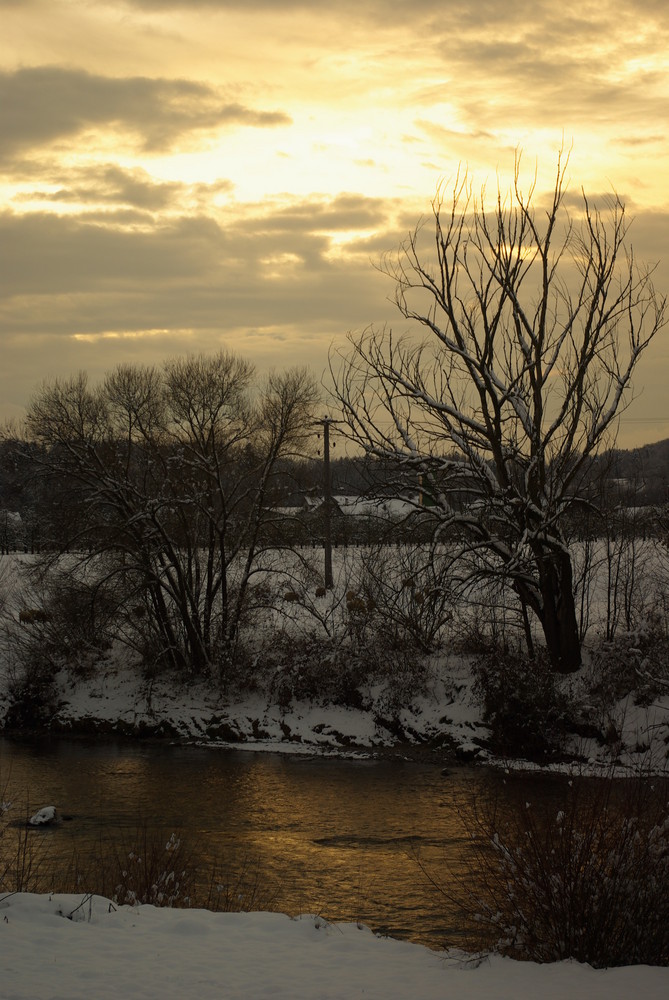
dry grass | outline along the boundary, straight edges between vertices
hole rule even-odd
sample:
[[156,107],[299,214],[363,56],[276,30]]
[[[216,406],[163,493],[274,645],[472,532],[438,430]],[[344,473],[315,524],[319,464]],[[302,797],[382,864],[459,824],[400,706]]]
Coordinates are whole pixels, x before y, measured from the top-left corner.
[[6,782],[0,792],[0,898],[19,892],[48,892],[51,888],[52,868],[51,845],[49,841],[40,840],[36,842],[32,831],[27,824],[27,820],[13,824],[10,820],[12,804],[8,794]]
[[45,838],[25,824],[12,826],[7,822],[8,804],[4,796],[0,796],[0,898],[18,892],[54,892],[95,894],[107,897],[118,905],[149,904],[160,907],[199,907],[217,911],[231,912],[273,909],[279,890],[267,884],[256,862],[248,857],[235,866],[203,861],[197,843],[190,842],[177,832],[165,832],[141,822],[134,831],[112,832],[100,836],[95,850],[86,856],[73,852],[68,859],[56,858],[51,850],[51,838]]

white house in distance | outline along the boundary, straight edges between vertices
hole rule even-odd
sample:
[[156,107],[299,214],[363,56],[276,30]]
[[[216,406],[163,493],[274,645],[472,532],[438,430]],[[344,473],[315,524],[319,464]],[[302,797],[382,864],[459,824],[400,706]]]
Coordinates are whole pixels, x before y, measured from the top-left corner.
[[[373,497],[342,495],[334,495],[332,500],[337,512],[345,516],[363,518],[377,518],[397,520],[404,518],[416,512],[419,507],[419,498]],[[323,496],[317,497],[305,497],[305,510],[312,512],[318,511],[324,502]]]

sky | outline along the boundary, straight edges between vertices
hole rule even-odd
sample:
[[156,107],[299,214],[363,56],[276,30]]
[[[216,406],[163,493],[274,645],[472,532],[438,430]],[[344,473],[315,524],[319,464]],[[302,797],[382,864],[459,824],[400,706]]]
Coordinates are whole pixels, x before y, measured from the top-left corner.
[[[407,325],[392,304],[392,283],[374,266],[428,213],[437,188],[466,166],[477,185],[508,185],[517,148],[530,181],[536,168],[540,194],[552,186],[559,146],[571,148],[569,189],[597,199],[617,190],[634,219],[631,232],[636,256],[655,264],[658,291],[669,292],[669,8],[665,0],[563,0],[413,0],[150,0],[0,0],[0,418],[18,417],[41,380],[87,370],[94,379],[121,362],[153,363],[178,354],[231,348],[266,369],[306,363],[321,377],[330,350],[373,323],[403,333]],[[669,330],[659,335],[639,365],[634,385],[637,397],[622,418],[618,443],[626,448],[669,437]]]

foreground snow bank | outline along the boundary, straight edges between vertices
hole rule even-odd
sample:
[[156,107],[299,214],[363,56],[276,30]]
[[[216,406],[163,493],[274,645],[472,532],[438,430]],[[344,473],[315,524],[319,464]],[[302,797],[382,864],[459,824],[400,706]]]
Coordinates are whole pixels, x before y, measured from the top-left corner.
[[647,1000],[669,996],[669,969],[639,967],[599,971],[570,962],[540,966],[494,957],[478,966],[465,966],[418,945],[375,937],[368,929],[355,924],[331,925],[317,917],[290,918],[278,913],[216,914],[201,910],[158,909],[148,906],[114,908],[107,899],[97,896],[15,894],[0,901],[0,992],[4,1000],[116,999],[147,1000],[189,997],[254,999],[268,997],[294,1000],[372,998],[396,1000],[456,997],[460,1000],[514,999],[541,995],[543,999],[587,997],[591,1000],[624,1000],[639,993]]

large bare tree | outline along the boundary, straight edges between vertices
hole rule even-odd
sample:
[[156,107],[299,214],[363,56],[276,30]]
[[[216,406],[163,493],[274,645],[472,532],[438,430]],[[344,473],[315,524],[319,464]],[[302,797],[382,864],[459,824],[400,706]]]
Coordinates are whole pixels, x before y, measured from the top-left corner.
[[[598,209],[585,196],[568,197],[566,178],[568,156],[559,154],[554,188],[546,202],[538,196],[535,179],[526,195],[521,188],[519,156],[510,193],[498,190],[491,206],[485,190],[475,198],[469,176],[459,174],[448,201],[441,189],[432,205],[432,226],[419,225],[394,255],[385,258],[381,269],[394,280],[397,309],[413,326],[398,340],[388,330],[369,329],[331,360],[336,395],[349,435],[370,454],[418,476],[441,526],[455,525],[482,572],[500,575],[511,584],[521,603],[531,644],[530,611],[541,623],[553,669],[565,673],[579,668],[581,656],[574,602],[571,559],[564,532],[564,517],[581,492],[589,463],[615,432],[616,418],[630,399],[631,377],[640,355],[665,322],[665,300],[653,290],[652,270],[637,263],[628,238],[628,221],[622,201],[614,194]],[[419,341],[414,327],[428,331]]]
[[61,544],[96,561],[111,577],[122,580],[123,596],[136,617],[136,631],[148,638],[154,657],[190,672],[204,672],[224,663],[236,641],[251,578],[263,547],[263,528],[271,516],[281,459],[300,454],[309,435],[312,410],[318,394],[314,380],[304,368],[271,374],[260,384],[250,363],[224,350],[214,355],[177,358],[157,367],[121,365],[96,386],[90,386],[84,374],[43,384],[31,401],[25,424],[33,463],[43,475],[67,484],[68,494],[76,504],[60,529]]

